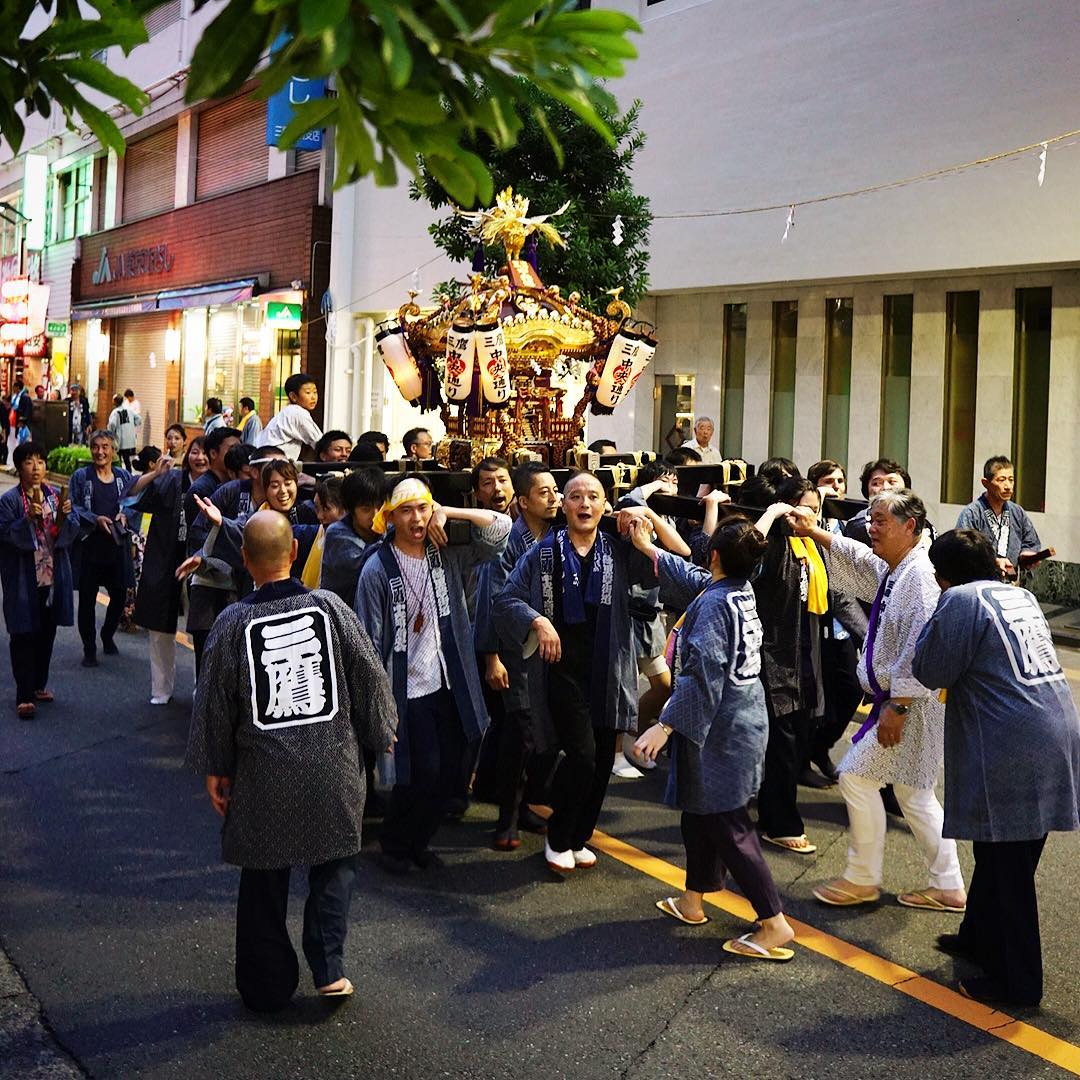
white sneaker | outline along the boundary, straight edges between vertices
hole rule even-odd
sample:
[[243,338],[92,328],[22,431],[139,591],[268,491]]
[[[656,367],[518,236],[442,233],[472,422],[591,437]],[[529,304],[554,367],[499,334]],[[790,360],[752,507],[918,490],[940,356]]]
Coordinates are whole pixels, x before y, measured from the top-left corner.
[[168,696],[154,696],[150,698],[150,704],[156,706],[168,704],[172,698]]
[[575,853],[571,851],[557,852],[552,849],[549,843],[545,839],[545,858],[550,869],[558,873],[567,873],[573,871],[577,865]]
[[574,862],[577,867],[585,869],[594,867],[597,862],[597,857],[587,846],[577,850],[572,853]]
[[636,768],[629,762],[624,754],[620,751],[615,757],[612,769],[612,775],[618,778],[627,779],[641,778],[644,774]]

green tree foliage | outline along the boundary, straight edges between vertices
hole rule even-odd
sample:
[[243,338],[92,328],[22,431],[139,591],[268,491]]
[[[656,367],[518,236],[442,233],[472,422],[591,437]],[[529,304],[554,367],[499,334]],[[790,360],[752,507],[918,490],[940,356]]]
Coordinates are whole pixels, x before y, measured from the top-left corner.
[[[299,106],[282,140],[286,146],[312,128],[334,126],[338,186],[372,174],[380,185],[396,184],[398,164],[413,172],[418,154],[457,201],[465,205],[491,200],[492,182],[483,161],[465,145],[483,133],[502,149],[512,145],[519,129],[520,74],[547,95],[536,107],[542,115],[554,99],[610,143],[613,139],[600,116],[611,101],[597,81],[618,76],[636,51],[626,36],[640,27],[628,16],[611,10],[579,11],[567,0],[228,0],[195,47],[186,93],[188,102],[230,95],[255,77],[260,95],[269,96],[294,77],[334,77],[337,94]],[[146,39],[141,17],[155,0],[89,0],[102,18],[83,20],[74,0],[59,0],[53,25],[33,40],[19,36],[36,5],[30,0],[4,0],[18,9],[0,28],[0,131],[17,151],[23,133],[14,102],[46,114],[52,97],[70,119],[76,113],[106,145],[115,145],[120,135],[105,113],[86,102],[77,87],[85,83],[136,110],[143,97],[132,84],[88,60],[90,51],[116,44],[127,50]],[[271,46],[283,34],[288,43],[263,64]]]
[[[515,145],[503,149],[481,134],[471,146],[489,169],[498,192],[508,186],[530,199],[530,214],[552,213],[569,200],[567,212],[551,220],[566,240],[565,249],[539,243],[539,271],[544,282],[561,285],[564,294],[576,289],[590,308],[602,311],[608,300],[605,290],[623,285],[623,298],[633,307],[648,290],[648,235],[652,219],[648,198],[634,193],[631,174],[634,157],[646,139],[639,126],[640,102],[636,102],[624,113],[605,107],[599,115],[614,137],[613,145],[566,107],[549,108],[542,123],[535,111],[543,96],[524,80],[518,80],[522,127]],[[472,261],[477,242],[464,218],[451,214],[429,227],[436,244],[455,261]],[[438,176],[424,159],[419,180],[412,183],[410,193],[413,200],[426,200],[435,210],[451,205]],[[501,247],[484,248],[487,267],[502,265],[506,257]],[[622,244],[614,243],[615,218],[621,218]]]
[[75,0],[58,0],[51,24],[34,38],[21,37],[30,19],[42,12],[53,14],[52,0],[5,0],[0,12],[0,133],[15,153],[19,152],[25,132],[20,106],[26,115],[36,113],[47,119],[54,108],[59,108],[72,127],[77,114],[104,145],[123,153],[124,140],[114,120],[105,110],[87,100],[82,88],[90,88],[140,114],[150,100],[139,88],[90,56],[92,52],[119,45],[125,54],[148,39],[142,17],[161,0],[86,0],[85,11],[97,11],[98,18],[87,18]]

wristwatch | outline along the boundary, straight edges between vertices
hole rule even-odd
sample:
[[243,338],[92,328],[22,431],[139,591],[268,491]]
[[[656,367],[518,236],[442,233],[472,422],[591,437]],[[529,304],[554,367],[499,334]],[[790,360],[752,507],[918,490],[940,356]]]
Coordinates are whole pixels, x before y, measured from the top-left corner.
[[910,706],[905,704],[890,702],[890,706],[894,712],[900,715],[904,715],[908,713]]
[[670,737],[673,732],[673,727],[662,722],[658,721],[657,723],[666,736]]

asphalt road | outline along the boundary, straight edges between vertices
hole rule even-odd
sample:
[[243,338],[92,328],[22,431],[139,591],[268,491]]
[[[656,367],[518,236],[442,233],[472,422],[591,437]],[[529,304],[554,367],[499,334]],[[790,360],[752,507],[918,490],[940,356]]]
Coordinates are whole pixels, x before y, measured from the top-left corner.
[[[191,691],[191,652],[181,649],[177,696],[167,708],[149,707],[145,635],[119,637],[122,655],[84,672],[75,632],[67,629],[59,637],[52,683],[58,699],[31,723],[17,721],[6,663],[0,684],[0,938],[18,973],[0,966],[0,1076],[191,1077],[386,1077],[539,1078],[578,1077],[1020,1077],[1067,1075],[1045,1056],[1079,1065],[1080,1015],[1077,870],[1080,836],[1051,836],[1039,875],[1048,992],[1042,1008],[985,1023],[1043,1053],[1032,1053],[957,1017],[956,999],[933,986],[952,986],[960,967],[931,947],[935,935],[955,927],[957,917],[906,911],[894,903],[895,893],[926,883],[913,839],[900,821],[889,829],[884,900],[876,910],[826,910],[809,895],[813,883],[843,870],[845,813],[837,792],[803,791],[808,828],[821,849],[815,858],[767,852],[790,914],[827,935],[825,953],[801,946],[788,966],[746,962],[721,952],[722,940],[745,931],[745,923],[717,908],[705,928],[682,927],[660,917],[652,903],[675,890],[649,875],[683,865],[676,815],[661,805],[662,769],[639,781],[613,781],[600,827],[648,855],[635,867],[603,853],[597,869],[559,882],[547,874],[536,837],[508,856],[488,849],[494,808],[480,804],[436,839],[448,867],[391,879],[366,859],[355,899],[346,962],[358,994],[335,1008],[312,998],[308,976],[294,1006],[271,1020],[244,1011],[232,986],[233,909],[238,872],[219,860],[218,826],[199,780],[181,768]],[[59,1048],[52,1056],[14,1055],[39,1003],[46,1028],[32,1037]],[[900,991],[876,956],[927,978]],[[303,882],[298,881],[291,919],[297,944]],[[936,1006],[910,996],[928,985]],[[1076,653],[1062,660],[1080,669]]]

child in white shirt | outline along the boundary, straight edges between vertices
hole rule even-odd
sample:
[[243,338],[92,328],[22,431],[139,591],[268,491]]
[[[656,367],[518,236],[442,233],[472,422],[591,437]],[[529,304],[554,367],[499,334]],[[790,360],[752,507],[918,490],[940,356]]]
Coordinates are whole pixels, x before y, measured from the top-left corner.
[[313,451],[323,433],[312,419],[310,413],[317,407],[319,395],[317,384],[312,376],[299,372],[289,377],[283,385],[290,403],[268,422],[258,439],[257,447],[269,446],[280,447],[290,459],[297,460],[305,446]]

